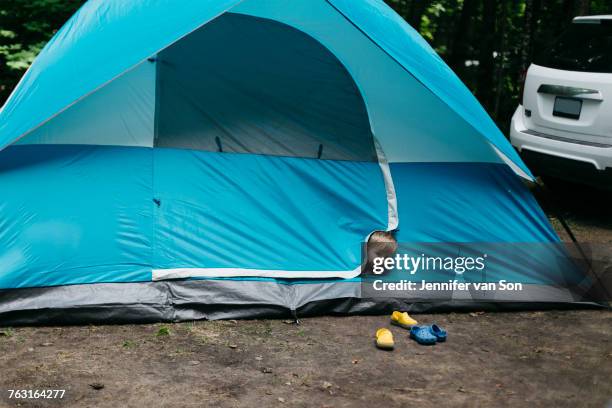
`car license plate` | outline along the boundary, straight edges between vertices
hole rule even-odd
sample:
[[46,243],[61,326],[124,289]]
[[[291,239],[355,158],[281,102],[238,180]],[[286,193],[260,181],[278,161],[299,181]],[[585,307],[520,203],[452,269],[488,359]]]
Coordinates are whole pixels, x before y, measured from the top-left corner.
[[566,118],[578,120],[580,117],[582,106],[583,101],[581,99],[573,98],[560,97],[556,97],[555,100],[553,112],[553,116],[561,117]]

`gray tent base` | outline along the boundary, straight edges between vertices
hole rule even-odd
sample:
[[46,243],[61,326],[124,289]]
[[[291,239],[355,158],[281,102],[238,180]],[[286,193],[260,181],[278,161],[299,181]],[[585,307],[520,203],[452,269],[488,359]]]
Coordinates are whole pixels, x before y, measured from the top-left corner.
[[[281,284],[259,281],[202,280],[173,281],[138,283],[110,283],[4,290],[0,291],[0,326],[63,324],[118,324],[189,321],[205,319],[290,318],[329,315],[386,314],[393,310],[405,310],[414,313],[481,310],[496,311],[531,310],[605,307],[598,303],[573,301],[567,290],[535,285],[526,287],[519,299],[468,299],[465,294],[441,293],[435,298],[361,298],[361,283],[351,282],[337,282],[297,284]],[[525,299],[545,299],[548,301],[529,301]]]

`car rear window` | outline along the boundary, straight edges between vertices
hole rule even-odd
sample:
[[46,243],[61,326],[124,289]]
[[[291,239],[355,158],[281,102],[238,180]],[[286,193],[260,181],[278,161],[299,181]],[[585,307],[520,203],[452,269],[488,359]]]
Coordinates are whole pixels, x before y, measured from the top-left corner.
[[570,26],[550,48],[535,59],[534,63],[546,67],[557,69],[573,71],[604,73],[612,73],[612,20],[585,20],[573,22]]

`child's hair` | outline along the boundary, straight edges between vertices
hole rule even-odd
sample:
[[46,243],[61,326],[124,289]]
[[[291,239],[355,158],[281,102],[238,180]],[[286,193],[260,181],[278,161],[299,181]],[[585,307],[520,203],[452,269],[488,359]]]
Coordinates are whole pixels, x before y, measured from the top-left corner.
[[371,234],[369,239],[367,243],[367,249],[368,261],[372,261],[375,257],[390,257],[397,251],[398,245],[393,233],[385,231],[376,231]]

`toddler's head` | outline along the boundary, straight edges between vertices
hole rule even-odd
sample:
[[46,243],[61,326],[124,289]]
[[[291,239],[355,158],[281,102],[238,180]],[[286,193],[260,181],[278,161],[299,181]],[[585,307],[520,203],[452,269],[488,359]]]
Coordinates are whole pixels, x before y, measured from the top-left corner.
[[371,234],[366,246],[368,262],[372,262],[374,258],[383,257],[390,257],[394,255],[397,250],[398,245],[393,233],[384,231],[376,231]]

